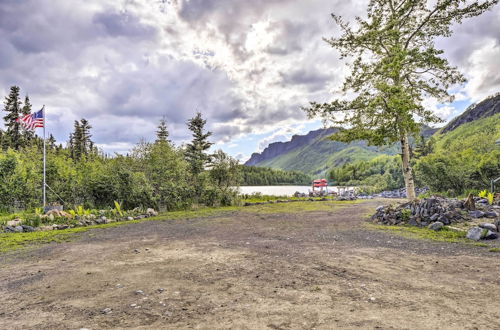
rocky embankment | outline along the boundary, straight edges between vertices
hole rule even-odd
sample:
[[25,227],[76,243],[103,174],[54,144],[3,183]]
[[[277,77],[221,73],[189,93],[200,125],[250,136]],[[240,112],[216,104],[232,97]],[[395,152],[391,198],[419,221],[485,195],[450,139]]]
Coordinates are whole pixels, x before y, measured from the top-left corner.
[[395,205],[383,206],[378,207],[375,214],[372,216],[372,220],[377,223],[387,225],[408,225],[422,227],[426,227],[433,230],[440,230],[446,226],[461,223],[465,223],[470,225],[466,237],[473,240],[488,239],[494,239],[498,238],[500,229],[500,201],[496,200],[491,206],[487,199],[469,196],[466,200],[449,199],[437,197],[427,198],[399,204]]

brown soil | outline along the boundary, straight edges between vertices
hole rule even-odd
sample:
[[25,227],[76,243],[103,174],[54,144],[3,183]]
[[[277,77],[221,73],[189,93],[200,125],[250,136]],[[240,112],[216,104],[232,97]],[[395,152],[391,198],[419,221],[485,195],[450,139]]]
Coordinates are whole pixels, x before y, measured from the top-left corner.
[[[364,217],[380,203],[370,201],[334,208],[330,211],[271,214],[253,213],[249,209],[220,217],[169,221],[154,221],[86,232],[71,242],[49,245],[25,252],[5,255],[0,258],[0,329],[104,329],[108,328],[165,329],[348,329],[352,328],[389,329],[500,329],[500,255],[478,247],[407,239],[382,232],[366,229],[363,225]],[[112,310],[107,314],[100,312],[107,308]]]

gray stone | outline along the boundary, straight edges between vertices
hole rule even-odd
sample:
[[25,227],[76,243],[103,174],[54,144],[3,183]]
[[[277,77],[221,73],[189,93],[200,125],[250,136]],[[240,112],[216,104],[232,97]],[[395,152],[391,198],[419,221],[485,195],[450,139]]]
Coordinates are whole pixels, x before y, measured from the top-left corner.
[[24,230],[23,227],[19,225],[20,226],[16,226],[15,229],[16,232],[21,232],[21,234]]
[[470,211],[469,214],[471,217],[476,218],[480,218],[484,217],[485,213],[481,211],[477,210],[473,211]]
[[134,294],[140,295],[144,295],[144,292],[142,290],[138,290],[134,292],[136,293]]
[[112,312],[111,308],[106,308],[100,311],[102,312],[100,313],[104,314],[108,314],[112,313]]
[[441,230],[444,226],[445,225],[441,222],[437,221],[438,222],[435,222],[429,225],[428,228],[432,230],[437,231]]
[[15,233],[16,231],[15,227],[10,226],[6,226],[4,229],[5,232],[8,233]]
[[491,231],[496,232],[497,230],[497,226],[495,224],[489,223],[483,223],[478,226],[484,229],[487,229]]
[[466,235],[466,238],[476,241],[478,241],[485,237],[489,230],[478,227],[474,227],[470,229],[469,230]]
[[495,212],[491,211],[487,212],[486,211],[484,216],[488,218],[495,218],[499,215]]
[[433,222],[437,220],[438,220],[439,216],[439,214],[435,213],[437,214],[433,214],[430,218],[430,221]]
[[36,230],[32,227],[27,225],[21,225],[21,228],[22,226],[24,232],[33,232]]
[[377,207],[376,210],[377,212],[382,210],[385,208],[383,207],[385,206],[381,205]]
[[135,220],[134,219],[134,218],[130,216],[128,218],[127,216],[127,221]]
[[497,232],[498,230],[500,233],[500,220],[496,220],[494,224],[495,224],[497,228]]
[[489,230],[487,230],[487,233],[486,233],[484,238],[487,239],[497,239],[498,237],[499,236],[495,233]]

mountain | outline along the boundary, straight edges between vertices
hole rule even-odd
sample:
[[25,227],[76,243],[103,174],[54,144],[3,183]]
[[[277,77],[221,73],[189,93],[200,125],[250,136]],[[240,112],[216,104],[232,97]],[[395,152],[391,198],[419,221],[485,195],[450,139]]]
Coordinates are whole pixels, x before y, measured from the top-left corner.
[[500,92],[494,95],[489,97],[477,104],[474,104],[468,107],[466,111],[465,111],[454,119],[447,125],[441,130],[441,135],[446,133],[454,130],[460,126],[466,123],[474,121],[479,119],[484,118],[490,117],[496,114],[500,113]]
[[278,142],[270,144],[262,153],[254,153],[245,165],[250,166],[254,166],[276,168],[287,170],[300,171],[308,174],[321,175],[327,172],[331,167],[340,165],[357,160],[368,160],[382,154],[396,154],[398,151],[393,147],[386,147],[380,148],[369,146],[363,141],[359,141],[348,143],[344,143],[330,140],[328,137],[338,130],[334,128],[314,130],[305,135],[296,135],[292,137],[291,141],[285,142]]
[[[334,128],[329,128],[312,131],[305,135],[296,135],[292,137],[291,141],[271,143],[262,153],[254,153],[244,165],[251,166],[268,167],[278,169],[297,171],[316,176],[324,175],[329,169],[358,160],[368,161],[380,155],[394,155],[400,152],[398,144],[385,147],[375,147],[369,146],[363,141],[344,143],[331,140],[327,138],[338,130]],[[454,119],[442,129],[432,128],[424,125],[420,134],[427,138],[439,131],[443,137],[437,139],[438,143],[445,144],[451,139],[459,139],[466,138],[471,141],[478,138],[481,133],[468,128],[472,122],[480,121],[485,118],[489,118],[497,120],[500,112],[500,92],[468,108],[465,112]],[[456,130],[460,127],[465,129]]]

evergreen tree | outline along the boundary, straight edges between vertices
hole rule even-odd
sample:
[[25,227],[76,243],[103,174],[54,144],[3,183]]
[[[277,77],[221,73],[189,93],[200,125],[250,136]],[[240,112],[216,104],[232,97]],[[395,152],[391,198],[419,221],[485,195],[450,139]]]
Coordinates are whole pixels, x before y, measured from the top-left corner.
[[95,152],[94,148],[94,144],[91,138],[90,130],[92,127],[86,119],[82,119],[79,121],[74,121],[74,131],[70,135],[69,143],[68,146],[70,150],[70,154],[73,159],[78,160],[85,156]]
[[157,143],[161,142],[165,142],[169,143],[172,141],[168,140],[169,134],[165,118],[160,119],[160,123],[156,132],[157,139],[156,140]]
[[50,134],[47,140],[47,147],[50,149],[55,150],[56,148],[56,140],[52,134]]
[[185,153],[186,159],[190,165],[191,173],[196,176],[203,172],[205,168],[210,162],[211,157],[205,152],[214,144],[208,141],[208,139],[212,134],[212,132],[204,132],[204,127],[207,121],[203,119],[201,113],[198,112],[195,117],[191,118],[188,122],[188,129],[192,132],[193,140],[187,145]]
[[202,118],[201,113],[198,112],[195,117],[191,118],[188,122],[188,129],[192,132],[193,140],[186,146],[185,157],[189,165],[190,172],[193,179],[194,199],[196,203],[200,200],[202,194],[205,189],[207,178],[204,174],[205,168],[209,165],[211,158],[207,151],[211,147],[212,143],[207,140],[213,134],[210,132],[204,132],[204,127],[207,121]]
[[[24,104],[21,111],[22,115],[26,115],[31,113],[32,111],[32,106],[28,95],[26,95],[25,99]],[[23,130],[22,136],[25,144],[28,144],[32,142],[35,136],[34,131],[28,130]]]
[[367,19],[358,17],[354,28],[337,15],[332,15],[342,31],[342,36],[326,41],[333,47],[339,50],[342,58],[354,57],[350,75],[344,82],[343,93],[351,92],[355,97],[351,100],[337,99],[330,103],[320,104],[314,102],[308,111],[310,116],[319,115],[333,124],[350,127],[334,135],[335,139],[345,142],[364,139],[373,145],[386,145],[399,141],[401,145],[402,161],[402,168],[408,199],[416,199],[410,151],[409,136],[418,134],[421,126],[417,120],[423,123],[433,123],[442,121],[433,112],[425,108],[422,103],[424,98],[435,98],[442,101],[452,101],[448,91],[451,85],[463,83],[466,78],[442,56],[443,51],[435,48],[434,39],[441,37],[449,37],[452,33],[452,24],[460,23],[466,18],[478,16],[498,3],[498,0],[485,1],[445,0],[436,0],[432,2],[425,0],[369,0]]
[[23,144],[20,124],[17,121],[21,114],[21,102],[19,96],[20,92],[20,88],[17,86],[11,86],[9,95],[5,98],[4,107],[4,111],[8,113],[3,117],[5,122],[6,130],[5,134],[7,143],[7,147],[11,147],[17,151]]

